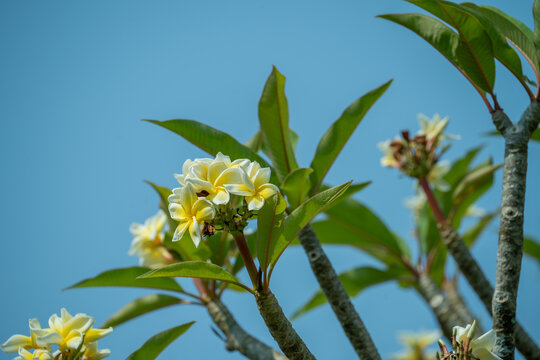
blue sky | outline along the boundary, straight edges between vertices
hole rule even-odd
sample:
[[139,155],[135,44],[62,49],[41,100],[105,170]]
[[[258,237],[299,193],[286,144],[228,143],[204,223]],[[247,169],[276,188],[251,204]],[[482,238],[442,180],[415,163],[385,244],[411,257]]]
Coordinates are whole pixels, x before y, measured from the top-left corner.
[[[307,168],[321,135],[352,101],[392,77],[394,84],[364,119],[327,177],[333,185],[350,180],[374,182],[357,197],[378,213],[393,230],[408,238],[411,244],[412,219],[402,200],[412,194],[412,181],[379,166],[380,154],[375,145],[406,128],[417,129],[416,114],[451,116],[448,132],[462,135],[447,156],[452,159],[478,143],[487,144],[480,157],[502,160],[503,141],[481,136],[492,129],[489,115],[472,87],[437,52],[411,32],[374,16],[385,13],[418,11],[404,1],[167,1],[4,1],[0,2],[0,122],[0,157],[2,166],[0,215],[3,249],[0,253],[0,271],[2,282],[0,342],[14,333],[27,333],[27,318],[36,317],[44,324],[48,316],[64,306],[72,312],[87,312],[101,322],[127,302],[148,292],[130,289],[92,289],[64,291],[60,289],[107,269],[135,265],[136,259],[126,255],[130,243],[129,224],[155,214],[157,198],[144,179],[172,187],[175,183],[172,174],[179,171],[184,160],[205,154],[174,134],[139,120],[185,118],[204,122],[246,141],[257,129],[257,102],[273,64],[286,76],[292,128],[300,135],[297,158]],[[197,358],[241,359],[240,355],[225,352],[223,343],[210,331],[211,324],[203,308],[178,307],[151,314],[119,327],[101,345],[112,349],[112,359],[123,359],[151,335],[180,323],[197,320],[197,324],[161,355],[160,359]],[[416,293],[388,283],[365,292],[353,300],[385,358],[400,349],[396,336],[400,330],[434,329],[436,321]],[[294,312],[318,287],[300,248],[287,250],[274,274],[272,287],[287,314]],[[320,359],[347,359],[355,356],[327,305],[296,321],[294,326]],[[517,316],[535,338],[540,339],[539,310],[536,300],[540,294],[540,267],[528,259],[524,259]],[[538,196],[540,189],[540,145],[532,144],[530,150],[525,232],[540,237]],[[268,342],[272,341],[249,295],[227,294],[224,300],[247,330]],[[507,72],[499,67],[495,84],[500,102],[512,119],[518,118],[527,104],[525,93]],[[473,250],[489,277],[494,280],[497,229],[494,224]],[[361,253],[345,248],[328,248],[329,256],[339,271],[373,262]],[[532,25],[531,1],[509,2],[485,1]],[[460,288],[486,324],[489,317],[463,280]],[[495,209],[500,197],[500,173],[493,190],[480,203],[486,208]]]

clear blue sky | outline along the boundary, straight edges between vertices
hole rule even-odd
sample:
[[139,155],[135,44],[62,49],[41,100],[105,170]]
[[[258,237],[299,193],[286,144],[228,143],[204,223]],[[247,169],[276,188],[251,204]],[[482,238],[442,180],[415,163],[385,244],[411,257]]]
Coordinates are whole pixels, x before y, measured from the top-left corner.
[[[450,115],[449,132],[463,136],[448,155],[451,159],[481,141],[488,144],[481,157],[502,159],[502,140],[481,137],[492,128],[487,110],[471,86],[437,52],[411,32],[374,16],[381,13],[417,11],[404,1],[167,1],[28,1],[6,0],[0,2],[0,94],[1,224],[3,249],[0,253],[0,274],[2,281],[0,342],[15,333],[27,333],[27,318],[36,317],[43,323],[63,306],[72,312],[87,312],[101,322],[127,302],[148,292],[129,289],[89,289],[61,292],[64,287],[108,269],[136,265],[136,259],[127,255],[131,238],[127,227],[155,213],[157,200],[144,178],[171,187],[184,159],[202,156],[202,152],[177,136],[139,119],[192,118],[229,132],[244,142],[257,130],[257,101],[273,63],[286,75],[291,125],[301,136],[297,155],[300,165],[308,166],[320,136],[351,102],[369,90],[394,77],[394,84],[362,122],[328,177],[334,185],[352,179],[374,183],[357,197],[374,209],[392,229],[406,236],[411,243],[412,218],[402,203],[412,192],[412,181],[379,166],[380,154],[375,145],[405,128],[417,129],[417,113]],[[239,354],[226,353],[222,342],[210,331],[211,324],[203,308],[179,307],[153,313],[118,328],[100,344],[113,350],[111,359],[122,359],[153,334],[180,323],[198,320],[191,330],[161,355],[160,359],[242,359]],[[385,357],[400,349],[395,336],[400,330],[434,329],[435,320],[415,291],[400,289],[392,283],[367,290],[353,301]],[[294,322],[299,333],[320,359],[349,359],[355,356],[327,305]],[[318,288],[301,249],[288,249],[273,277],[273,290],[289,315]],[[540,268],[528,259],[524,259],[518,313],[521,322],[540,341]],[[525,232],[539,236],[540,145],[531,145]],[[250,295],[227,294],[224,299],[245,329],[268,342],[272,342]],[[503,68],[499,70],[496,89],[503,107],[514,120],[526,106],[524,92]],[[473,250],[490,279],[494,279],[497,229],[494,224]],[[371,262],[364,254],[345,248],[332,248],[327,250],[338,271]],[[531,1],[487,1],[531,25]],[[480,203],[489,210],[496,207],[500,197],[500,173],[494,189]],[[460,287],[486,324],[487,314],[463,280]]]

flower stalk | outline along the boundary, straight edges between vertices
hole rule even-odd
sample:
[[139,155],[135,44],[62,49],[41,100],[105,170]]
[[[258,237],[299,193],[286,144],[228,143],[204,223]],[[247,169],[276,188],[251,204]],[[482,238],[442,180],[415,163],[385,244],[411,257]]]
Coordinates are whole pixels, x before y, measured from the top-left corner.
[[247,270],[254,288],[257,288],[260,281],[258,279],[258,271],[253,258],[248,247],[243,231],[233,231],[231,233],[235,241],[236,245],[243,260],[245,266]]

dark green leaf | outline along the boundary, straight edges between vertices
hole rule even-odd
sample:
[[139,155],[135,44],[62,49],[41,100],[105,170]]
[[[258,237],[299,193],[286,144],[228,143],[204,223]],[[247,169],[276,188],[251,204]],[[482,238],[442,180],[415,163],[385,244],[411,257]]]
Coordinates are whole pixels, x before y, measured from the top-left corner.
[[467,229],[462,236],[463,240],[467,246],[471,247],[492,221],[498,214],[498,212],[493,212],[480,217],[477,222]]
[[258,130],[253,137],[248,140],[245,144],[245,146],[255,153],[256,153],[261,149],[262,141],[262,134],[260,130]]
[[452,186],[457,185],[458,182],[467,174],[469,167],[475,158],[478,153],[482,150],[483,146],[479,146],[468,151],[464,156],[453,162],[452,166],[448,172],[444,177],[445,181]]
[[186,332],[195,322],[190,322],[164,331],[157,334],[152,337],[148,340],[137,350],[129,356],[126,360],[151,360],[156,359],[161,352],[169,345],[180,336]]
[[264,206],[259,211],[257,219],[257,255],[262,272],[265,273],[269,263],[270,257],[273,253],[277,242],[283,232],[283,215],[278,212],[279,199],[277,194],[266,200]]
[[149,288],[167,290],[179,292],[183,292],[182,288],[174,279],[136,279],[141,275],[146,273],[151,269],[142,267],[130,267],[128,268],[123,268],[106,271],[92,278],[87,279],[80,282],[67,288],[68,289],[88,287],[130,287]]
[[[339,275],[339,278],[348,294],[351,297],[358,295],[361,291],[371,286],[397,279],[400,276],[386,270],[382,270],[371,267],[359,267],[347,271]],[[293,320],[327,302],[326,298],[322,291],[318,290],[307,303],[294,313],[291,318]]]
[[525,237],[524,240],[523,245],[523,249],[524,253],[534,259],[540,264],[540,243],[532,238],[533,237]]
[[274,67],[266,83],[259,104],[259,116],[260,128],[262,132],[263,144],[272,162],[274,169],[276,170],[278,179],[282,181],[288,173],[298,167],[290,137],[289,122],[288,103],[285,94],[285,77]]
[[377,88],[365,94],[350,105],[343,113],[338,120],[333,123],[320,140],[313,159],[310,165],[314,172],[310,175],[312,194],[317,192],[326,174],[353,133],[358,125],[365,115],[373,105],[384,93],[390,85],[392,81],[390,80]]
[[150,312],[170,306],[185,303],[184,300],[171,296],[160,294],[153,294],[138,298],[127,304],[106,320],[100,328],[115,327],[128,321],[136,317],[146,314]]
[[[246,158],[252,161],[257,161],[263,167],[270,167],[266,161],[247,147],[228,134],[220,131],[207,125],[192,120],[177,119],[173,120],[163,121],[146,120],[165,128],[181,136],[196,146],[213,156],[220,152],[228,156],[233,160],[241,158]],[[271,182],[278,184],[273,171]]]
[[284,237],[280,237],[271,258],[271,262],[273,267],[282,253],[298,234],[302,228],[306,226],[313,218],[344,193],[346,189],[350,186],[351,182],[349,182],[321,192],[313,196],[298,207],[289,215],[284,219],[283,232]]
[[309,179],[309,175],[314,171],[310,168],[297,168],[289,173],[285,178],[280,188],[284,193],[287,197],[290,209],[292,210],[299,206],[304,200],[308,194],[311,186]]

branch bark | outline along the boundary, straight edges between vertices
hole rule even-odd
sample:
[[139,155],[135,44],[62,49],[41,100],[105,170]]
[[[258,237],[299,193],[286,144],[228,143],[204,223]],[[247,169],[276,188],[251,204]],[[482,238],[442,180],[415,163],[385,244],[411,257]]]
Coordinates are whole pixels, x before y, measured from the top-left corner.
[[251,360],[287,360],[286,356],[247,333],[236,321],[225,305],[218,299],[211,299],[206,302],[205,305],[210,316],[214,322],[224,334],[226,339],[225,346],[228,351],[238,351]]
[[282,310],[277,300],[271,290],[256,293],[256,300],[259,311],[263,318],[270,332],[285,355],[291,360],[314,360],[316,359],[296,332]]
[[476,320],[477,326],[477,333],[484,333],[480,322],[478,318],[471,313],[469,308],[465,302],[459,291],[457,287],[457,280],[451,281],[445,281],[442,286],[445,293],[451,306],[458,314],[462,318],[466,324],[472,324],[473,321]]
[[[527,164],[528,142],[532,133],[538,126],[540,119],[540,105],[534,100],[524,113],[518,123],[510,126],[511,122],[501,109],[493,114],[493,122],[505,139],[505,156],[504,160],[501,211],[497,257],[497,264],[496,283],[492,306],[493,318],[493,327],[497,335],[495,351],[503,360],[514,360],[514,347],[520,340],[520,336],[516,333],[514,338],[516,326],[516,312],[517,296],[523,250],[523,227]],[[498,125],[499,119],[507,119],[502,121],[506,126]]]
[[321,288],[338,319],[346,335],[353,346],[360,359],[365,360],[380,360],[381,358],[369,333],[359,315],[355,309],[349,297],[324,251],[312,227],[308,224],[299,234],[300,242],[305,251],[311,266],[312,270],[316,277]]

